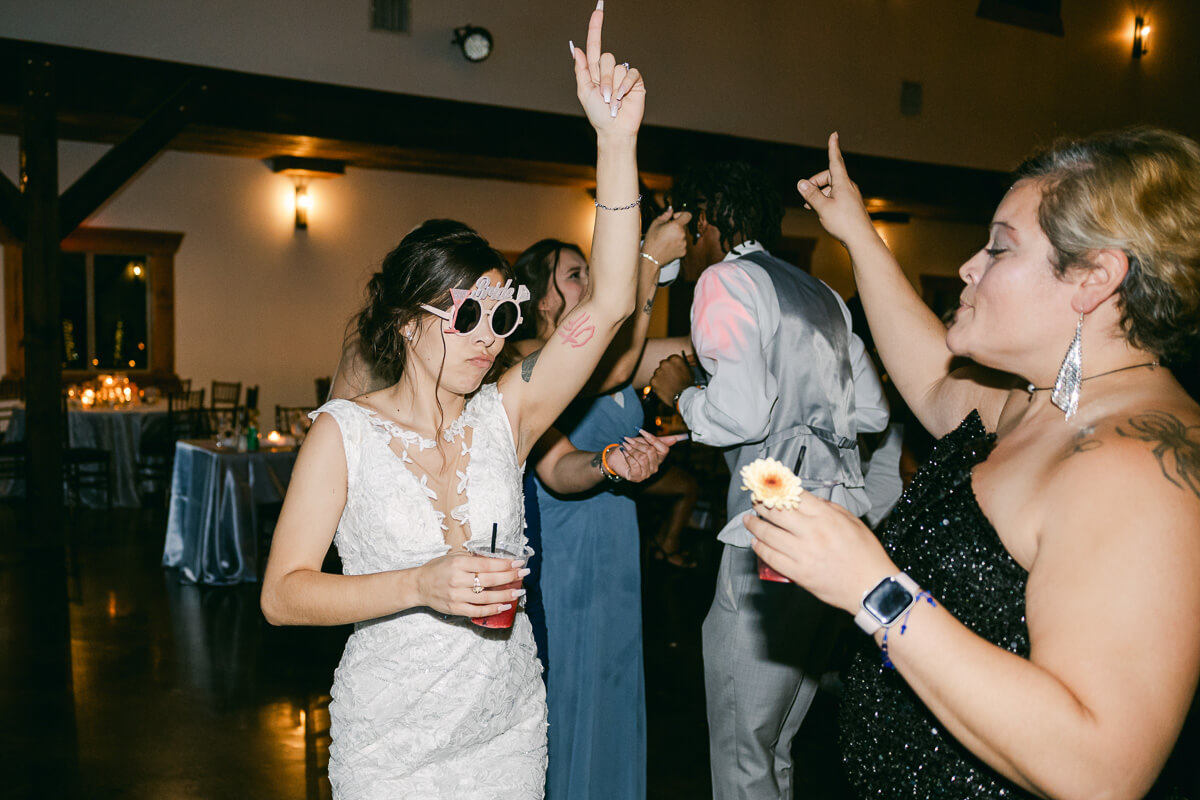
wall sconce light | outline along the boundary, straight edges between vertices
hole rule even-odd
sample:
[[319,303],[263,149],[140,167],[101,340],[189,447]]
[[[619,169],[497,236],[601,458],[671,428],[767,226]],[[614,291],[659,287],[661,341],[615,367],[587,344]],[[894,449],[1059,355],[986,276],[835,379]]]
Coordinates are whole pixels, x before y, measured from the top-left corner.
[[465,58],[469,61],[475,63],[481,62],[489,57],[493,49],[493,37],[486,29],[468,24],[455,30],[455,37],[452,43],[460,48]]
[[276,156],[265,160],[266,165],[275,173],[287,175],[293,179],[295,186],[294,212],[295,214],[295,230],[308,230],[309,213],[312,208],[312,198],[308,190],[309,180],[316,178],[329,178],[341,176],[345,171],[345,163],[337,160],[290,156]]
[[1146,40],[1151,29],[1142,16],[1137,16],[1135,19],[1132,53],[1133,59],[1140,59],[1143,55],[1148,53],[1148,45]]
[[308,192],[306,179],[297,178],[295,190],[295,228],[298,230],[307,230],[308,224],[308,212],[311,207],[312,199]]

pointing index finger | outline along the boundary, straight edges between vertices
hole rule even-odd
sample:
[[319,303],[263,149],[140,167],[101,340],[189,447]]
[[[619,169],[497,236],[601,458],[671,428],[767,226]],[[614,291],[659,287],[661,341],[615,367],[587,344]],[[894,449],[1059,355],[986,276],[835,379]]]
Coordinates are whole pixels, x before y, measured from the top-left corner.
[[589,20],[586,50],[588,66],[593,83],[598,83],[600,79],[600,70],[599,63],[602,52],[602,31],[604,12],[604,0],[598,0],[596,8],[592,13]]
[[838,133],[834,132],[829,139],[828,147],[830,182],[831,185],[843,185],[848,181],[848,177],[841,151]]

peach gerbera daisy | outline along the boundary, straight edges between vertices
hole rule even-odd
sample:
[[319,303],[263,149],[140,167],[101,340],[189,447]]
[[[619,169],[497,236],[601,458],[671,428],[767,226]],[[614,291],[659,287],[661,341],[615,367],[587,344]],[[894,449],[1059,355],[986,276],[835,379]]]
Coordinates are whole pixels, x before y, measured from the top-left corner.
[[799,478],[784,464],[772,458],[760,458],[743,467],[741,473],[743,484],[742,489],[751,491],[753,499],[761,503],[769,509],[791,510],[795,508],[803,491]]

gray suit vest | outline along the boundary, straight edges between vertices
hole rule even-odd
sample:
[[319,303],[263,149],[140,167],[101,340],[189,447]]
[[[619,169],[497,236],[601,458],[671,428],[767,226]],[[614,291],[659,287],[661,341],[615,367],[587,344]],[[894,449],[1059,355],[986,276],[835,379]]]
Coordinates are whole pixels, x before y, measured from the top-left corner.
[[767,436],[761,441],[728,448],[725,455],[731,474],[727,506],[730,520],[750,509],[750,493],[741,489],[741,467],[761,457],[773,457],[794,470],[802,447],[806,452],[797,473],[804,487],[827,499],[831,488],[840,484],[848,489],[864,486],[857,445],[855,414],[855,392],[849,346],[849,331],[841,309],[831,289],[802,270],[761,250],[738,256],[738,260],[751,262],[764,270],[772,282],[779,305],[781,319],[775,336],[767,345],[766,358],[770,371],[777,377],[779,396],[772,410]]

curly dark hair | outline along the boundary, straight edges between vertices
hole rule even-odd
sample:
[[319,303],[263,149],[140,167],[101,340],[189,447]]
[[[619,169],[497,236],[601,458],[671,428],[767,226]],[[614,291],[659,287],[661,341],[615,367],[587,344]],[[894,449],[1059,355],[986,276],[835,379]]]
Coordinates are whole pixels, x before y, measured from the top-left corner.
[[671,203],[677,211],[689,210],[694,214],[690,226],[694,236],[697,232],[699,211],[703,210],[708,222],[718,229],[722,248],[729,250],[739,241],[755,240],[768,249],[780,238],[784,211],[781,197],[764,173],[743,161],[704,163],[689,169],[676,179],[670,194]]
[[1142,127],[1059,141],[1025,161],[1015,172],[1013,181],[1034,180],[1040,188],[1039,223],[1054,248],[1053,268],[1060,277],[1073,268],[1088,268],[1092,254],[1099,249],[1119,249],[1126,254],[1130,268],[1119,290],[1121,324],[1128,342],[1166,359],[1186,352],[1200,331],[1200,145],[1185,136],[1160,129]]

